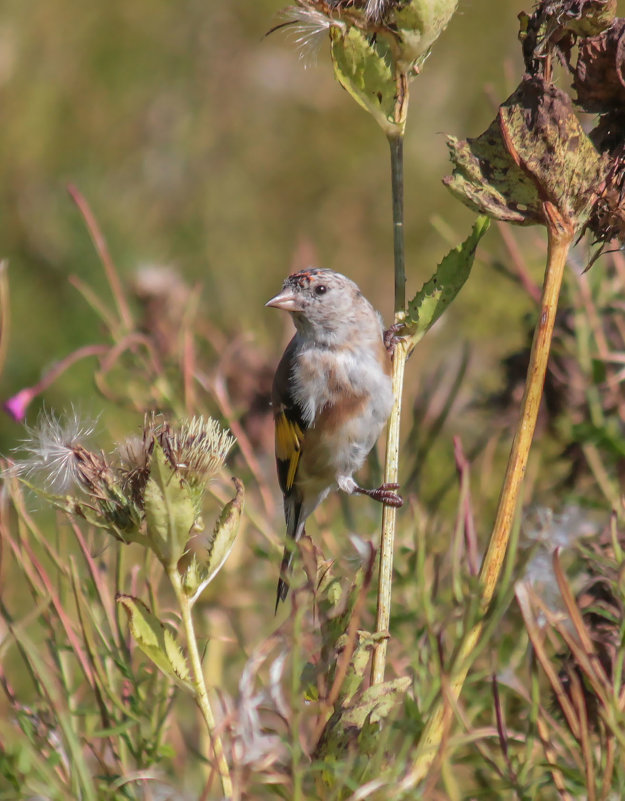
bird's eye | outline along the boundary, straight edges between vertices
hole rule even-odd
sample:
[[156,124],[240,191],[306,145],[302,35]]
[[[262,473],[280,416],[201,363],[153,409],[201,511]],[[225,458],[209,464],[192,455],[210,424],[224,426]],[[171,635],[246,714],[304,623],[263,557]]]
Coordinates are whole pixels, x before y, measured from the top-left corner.
[[316,295],[320,296],[321,295],[325,294],[327,290],[326,286],[321,284],[321,285],[316,286],[314,291]]

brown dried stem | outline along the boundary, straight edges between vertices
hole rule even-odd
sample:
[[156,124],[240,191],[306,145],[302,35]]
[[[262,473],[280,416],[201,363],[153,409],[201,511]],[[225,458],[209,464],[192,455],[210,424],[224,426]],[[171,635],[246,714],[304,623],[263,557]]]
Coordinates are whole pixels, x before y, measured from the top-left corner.
[[[567,256],[574,234],[573,226],[563,218],[552,203],[545,201],[544,208],[548,232],[548,254],[539,317],[534,336],[520,415],[509,458],[494,525],[487,551],[480,570],[481,594],[479,601],[480,617],[467,630],[452,660],[450,675],[450,693],[453,700],[459,697],[468,672],[472,657],[482,633],[485,615],[493,597],[501,571],[518,505],[541,400],[559,297]],[[451,720],[451,706],[440,696],[430,715],[417,747],[414,763],[406,780],[407,786],[414,786],[427,776]]]

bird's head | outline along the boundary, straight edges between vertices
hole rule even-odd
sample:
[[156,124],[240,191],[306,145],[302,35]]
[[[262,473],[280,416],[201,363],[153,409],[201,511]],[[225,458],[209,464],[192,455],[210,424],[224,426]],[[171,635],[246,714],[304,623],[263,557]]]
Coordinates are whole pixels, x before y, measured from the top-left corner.
[[290,275],[284,282],[281,292],[264,305],[290,312],[297,330],[302,336],[313,339],[321,344],[332,344],[354,334],[354,327],[368,326],[373,318],[378,326],[377,315],[356,284],[345,276],[329,269],[309,268]]

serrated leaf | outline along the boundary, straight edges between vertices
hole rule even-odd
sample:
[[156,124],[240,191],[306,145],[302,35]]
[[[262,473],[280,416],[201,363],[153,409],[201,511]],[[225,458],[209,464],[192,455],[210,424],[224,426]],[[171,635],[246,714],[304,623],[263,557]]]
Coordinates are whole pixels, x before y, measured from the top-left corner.
[[155,441],[150,464],[150,475],[144,491],[144,507],[147,537],[150,545],[163,565],[167,568],[174,567],[183,554],[196,518],[195,506],[188,486],[176,473],[167,460],[159,443]]
[[468,278],[473,264],[475,252],[479,241],[488,229],[490,223],[488,217],[482,216],[475,221],[471,234],[464,242],[449,252],[441,262],[434,276],[426,283],[409,304],[407,314],[406,325],[411,332],[411,341],[416,344],[439,318],[454,299]]
[[377,747],[378,724],[391,713],[394,707],[401,703],[410,685],[411,681],[409,677],[402,677],[369,687],[356,702],[335,712],[328,721],[315,751],[315,758],[339,760],[352,742],[359,741],[362,753],[373,753]]
[[319,700],[318,676],[319,672],[319,666],[308,661],[303,667],[300,679],[300,683],[303,699],[308,702],[314,701],[315,702]]
[[[182,574],[182,586],[183,590],[188,597],[192,597],[206,585],[204,583],[207,577],[207,571],[201,559],[199,558],[197,553],[193,553],[189,558],[188,554],[179,564],[179,569]],[[188,559],[188,562],[184,565],[181,564]]]
[[205,550],[194,555],[183,575],[183,587],[186,594],[195,600],[218,573],[230,553],[239,530],[244,501],[244,485],[238,478],[232,477],[236,492],[235,497],[224,506],[217,521],[212,535]]
[[398,136],[403,133],[404,122],[398,123],[395,118],[397,88],[396,81],[385,55],[385,51],[381,43],[372,44],[365,34],[356,27],[333,24],[330,28],[331,53],[336,78],[357,103],[371,114],[387,135]]
[[320,614],[322,645],[322,654],[325,660],[335,653],[340,639],[346,632],[358,597],[367,576],[365,568],[360,567],[356,573],[349,589],[344,589],[339,579],[332,579],[318,599]]
[[244,485],[238,478],[232,477],[236,493],[234,498],[225,505],[215,525],[214,532],[208,547],[209,556],[206,565],[210,581],[223,565],[231,550],[238,533],[244,501]]
[[141,600],[128,595],[119,594],[116,598],[128,615],[130,631],[137,645],[162,672],[188,688],[192,688],[191,680],[186,661],[170,630],[166,628]]

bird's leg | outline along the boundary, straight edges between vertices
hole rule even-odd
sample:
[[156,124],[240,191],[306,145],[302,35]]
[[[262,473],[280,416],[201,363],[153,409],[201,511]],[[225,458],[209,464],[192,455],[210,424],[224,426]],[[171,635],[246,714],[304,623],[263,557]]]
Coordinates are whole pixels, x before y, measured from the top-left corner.
[[400,487],[398,483],[382,483],[378,488],[372,489],[363,488],[359,486],[355,486],[353,490],[354,493],[366,495],[379,502],[384,503],[390,506],[398,508],[403,505],[403,498],[395,491]]
[[398,333],[405,328],[405,324],[402,322],[393,324],[383,332],[383,341],[386,349],[391,356],[394,354],[395,348],[399,340]]

